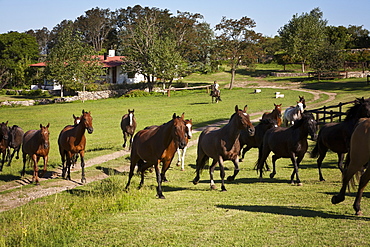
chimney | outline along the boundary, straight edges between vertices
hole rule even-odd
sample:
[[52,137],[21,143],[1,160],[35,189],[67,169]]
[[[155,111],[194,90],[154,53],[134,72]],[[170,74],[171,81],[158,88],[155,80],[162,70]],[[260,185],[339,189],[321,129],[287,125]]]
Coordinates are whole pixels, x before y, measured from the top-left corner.
[[109,50],[109,57],[114,57],[115,55],[115,50]]
[[104,60],[108,60],[107,59],[108,54],[106,53],[104,53]]

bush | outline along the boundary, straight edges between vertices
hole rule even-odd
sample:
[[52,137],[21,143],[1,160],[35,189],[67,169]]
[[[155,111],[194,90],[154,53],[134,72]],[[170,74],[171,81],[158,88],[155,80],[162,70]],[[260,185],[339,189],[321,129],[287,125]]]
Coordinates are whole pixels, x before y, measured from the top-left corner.
[[150,95],[150,93],[145,91],[139,90],[133,90],[124,95],[124,97],[145,97]]
[[42,89],[39,89],[35,90],[23,90],[21,93],[21,95],[32,97],[39,97],[46,98],[51,97],[50,93],[48,91],[40,90]]

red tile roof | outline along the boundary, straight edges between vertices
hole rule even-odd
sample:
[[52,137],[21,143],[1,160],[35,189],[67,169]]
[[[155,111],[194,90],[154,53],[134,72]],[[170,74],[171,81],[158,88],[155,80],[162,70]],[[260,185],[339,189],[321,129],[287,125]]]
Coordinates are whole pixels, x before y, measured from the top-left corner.
[[[99,55],[99,60],[103,63],[103,67],[106,68],[111,67],[115,67],[119,66],[123,63],[122,58],[123,60],[124,56],[120,56],[108,57],[104,60],[104,55]],[[34,67],[46,67],[46,63],[44,62],[39,62],[41,63],[37,63],[29,65],[29,66]]]

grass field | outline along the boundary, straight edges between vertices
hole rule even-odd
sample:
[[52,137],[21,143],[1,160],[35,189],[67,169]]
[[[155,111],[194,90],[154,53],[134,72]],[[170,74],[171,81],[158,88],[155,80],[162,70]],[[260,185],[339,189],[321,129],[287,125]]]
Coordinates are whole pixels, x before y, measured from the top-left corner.
[[[306,154],[300,168],[300,176],[304,186],[293,186],[288,183],[293,168],[288,159],[277,160],[277,174],[273,180],[265,172],[264,181],[260,182],[254,167],[258,152],[254,149],[247,153],[245,161],[241,163],[241,170],[235,181],[226,183],[227,192],[210,190],[208,170],[203,170],[200,183],[196,186],[191,183],[195,175],[196,146],[192,146],[187,151],[185,172],[173,164],[167,175],[170,181],[162,186],[166,200],[155,199],[156,182],[154,173],[147,173],[144,187],[138,191],[139,177],[134,176],[128,193],[124,189],[127,179],[127,173],[116,170],[121,166],[129,163],[126,156],[88,168],[88,172],[110,171],[112,175],[107,179],[32,201],[25,205],[0,214],[0,246],[279,246],[369,246],[370,194],[367,188],[362,201],[364,216],[356,217],[352,208],[354,194],[350,193],[342,204],[331,205],[330,198],[339,191],[341,175],[336,165],[337,159],[335,154],[329,152],[323,163],[324,182],[319,182],[316,161]],[[250,113],[273,109],[273,103],[282,103],[284,107],[294,104],[298,98],[298,92],[289,90],[278,90],[285,94],[285,99],[274,99],[275,89],[263,89],[262,94],[254,94],[252,88],[237,88],[230,90],[222,90],[222,103],[210,104],[210,98],[203,90],[174,92],[170,98],[161,95],[139,98],[124,98],[41,106],[8,108],[0,108],[2,121],[9,121],[10,125],[17,124],[26,130],[50,122],[51,146],[49,170],[57,169],[60,164],[56,141],[60,130],[66,125],[72,123],[72,114],[78,115],[83,109],[91,111],[94,119],[94,133],[87,136],[87,159],[121,150],[122,136],[119,126],[121,116],[126,113],[128,108],[134,108],[139,130],[148,125],[161,124],[170,120],[173,113],[180,114],[185,111],[185,118],[193,118],[194,128],[230,118],[236,104],[241,108],[248,103]],[[337,92],[339,100],[363,96],[368,97],[368,86],[363,86],[359,80],[349,80],[344,87],[325,83],[305,83],[304,87]],[[10,168],[5,166],[0,178],[0,185],[10,183],[19,178],[21,163],[18,159]],[[196,79],[188,78],[190,82],[212,82],[212,75]],[[231,175],[233,168],[232,162],[226,162],[226,176]],[[215,174],[216,184],[220,189],[219,170]],[[307,101],[313,100],[312,94],[303,93]],[[314,143],[310,141],[310,151]]]

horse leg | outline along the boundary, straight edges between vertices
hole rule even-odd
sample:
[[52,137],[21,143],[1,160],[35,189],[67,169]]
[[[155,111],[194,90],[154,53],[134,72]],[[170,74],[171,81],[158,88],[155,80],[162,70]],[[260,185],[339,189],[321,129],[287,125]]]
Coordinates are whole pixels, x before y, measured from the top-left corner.
[[23,168],[21,172],[21,173],[22,178],[25,174],[25,169],[27,158],[27,154],[23,152]]
[[85,171],[84,170],[85,165],[84,158],[84,151],[81,151],[80,154],[81,166],[82,172],[81,176],[82,175],[81,179],[81,183],[86,183]]
[[242,154],[240,160],[239,158],[239,162],[242,162],[244,159],[246,152],[248,152],[252,147],[247,145],[246,147],[242,149]]
[[134,156],[132,156],[131,159],[130,168],[128,181],[125,188],[126,190],[128,189],[132,178],[134,174],[134,170],[136,166],[137,161],[136,160]]
[[322,145],[320,145],[319,148],[319,158],[317,159],[317,163],[319,175],[319,180],[321,181],[325,181],[325,179],[323,177],[321,169],[322,163],[322,162],[324,159],[328,150],[327,148],[322,147]]
[[[227,191],[224,183],[225,173],[224,167],[223,165],[223,161],[222,157],[220,157],[218,162],[219,164],[220,170],[221,184],[222,182],[221,189],[222,192]],[[237,165],[236,167],[234,168],[238,170],[237,171],[235,175],[235,172],[236,170],[234,170],[234,175],[235,177],[239,170]]]
[[32,154],[33,166],[33,173],[32,184],[34,181],[36,185],[39,185],[38,169],[38,165],[39,157],[38,157],[34,154],[33,156]]
[[[214,172],[216,164],[217,164],[217,160],[213,159],[212,163],[209,169],[210,179],[210,188],[212,189],[216,189],[216,188],[213,177]],[[221,172],[221,169],[220,170]]]
[[194,185],[198,184],[198,183],[200,179],[200,172],[203,168],[206,162],[208,161],[209,157],[204,154],[203,152],[199,152],[198,155],[196,162],[196,176],[193,180],[193,183]]
[[275,155],[272,156],[273,171],[274,172],[270,173],[270,178],[274,178],[274,177],[276,174],[276,160],[280,158]]
[[234,159],[236,160],[232,160],[232,161],[234,165],[234,174],[232,176],[228,176],[227,181],[234,181],[235,179],[235,178],[239,172],[239,170],[238,159]]
[[124,142],[122,146],[123,146],[124,149],[126,147],[127,137],[126,132],[123,132],[123,136]]
[[162,165],[161,178],[162,182],[168,182],[168,181],[165,175],[166,171],[168,170],[170,166],[171,160],[167,160],[163,162],[162,161]]
[[130,136],[129,139],[129,150],[131,150],[133,139],[133,134],[128,135]]
[[5,162],[6,148],[5,150],[5,154],[3,151],[2,154],[2,159],[0,169],[0,171],[2,171],[4,163],[5,163]]
[[294,169],[291,176],[291,184],[294,184],[294,175],[296,175],[297,184],[298,186],[302,186],[302,184],[299,178],[299,172],[298,174],[299,166],[299,165],[302,160],[304,155],[301,155],[296,158],[294,154],[293,155],[291,158],[291,160],[294,166]]
[[165,199],[164,195],[163,195],[161,186],[162,182],[162,179],[161,174],[159,169],[159,165],[160,161],[158,161],[158,163],[154,166],[155,168],[157,183],[158,184],[157,189],[157,195],[159,199]]
[[187,152],[187,147],[185,147],[182,152],[181,161],[181,170],[184,171],[185,169],[184,167],[185,163],[184,165],[186,150]]
[[343,174],[343,167],[344,153],[337,153],[338,157],[338,167]]
[[361,212],[360,204],[363,193],[364,190],[370,179],[370,169],[367,169],[362,175],[360,180],[358,190],[355,201],[353,205],[354,210],[356,211],[356,215],[362,215],[362,210]]
[[43,158],[44,164],[43,171],[41,175],[40,176],[41,178],[44,177],[45,174],[47,170],[48,156],[44,156]]
[[181,149],[179,148],[177,148],[178,162],[177,160],[176,166],[180,166],[181,162]]
[[[16,150],[15,148],[12,153],[9,155],[7,167],[8,166],[12,165],[11,164],[11,162],[15,154]],[[9,152],[10,154],[10,150],[9,148]]]

